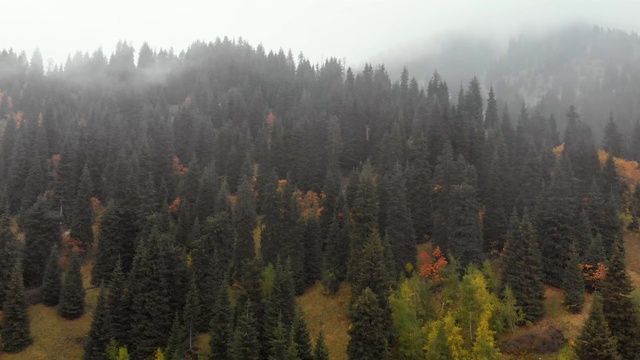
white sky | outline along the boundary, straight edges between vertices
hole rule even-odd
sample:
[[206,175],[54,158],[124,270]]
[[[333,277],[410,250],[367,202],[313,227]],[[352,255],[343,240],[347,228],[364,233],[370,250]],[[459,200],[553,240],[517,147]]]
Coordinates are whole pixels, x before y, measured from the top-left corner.
[[365,61],[379,53],[395,49],[405,49],[410,45],[426,44],[427,39],[453,31],[491,37],[505,43],[508,37],[517,35],[523,31],[540,31],[577,21],[636,32],[640,29],[640,0],[384,0],[274,0],[270,1],[248,0],[173,0],[116,0],[104,1],[82,0],[30,0],[26,1],[1,1],[0,6],[0,48],[13,48],[18,51],[25,50],[29,54],[38,47],[46,60],[51,58],[60,63],[78,50],[91,52],[101,46],[107,55],[113,51],[118,40],[128,40],[137,50],[145,40],[155,49],[172,47],[178,52],[196,40],[213,41],[217,36],[242,37],[254,45],[261,43],[268,49],[292,49],[296,55],[301,51],[314,62],[331,55],[346,60],[350,64]]

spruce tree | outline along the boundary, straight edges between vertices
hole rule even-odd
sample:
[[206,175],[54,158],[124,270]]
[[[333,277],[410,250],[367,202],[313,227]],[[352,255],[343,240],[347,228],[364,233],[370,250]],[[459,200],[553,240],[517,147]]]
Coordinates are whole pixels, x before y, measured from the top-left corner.
[[612,335],[609,327],[603,313],[602,298],[598,295],[594,295],[594,298],[589,315],[583,326],[580,334],[576,340],[575,352],[580,360],[594,359],[611,360],[619,360],[622,358],[618,355],[617,346],[617,341]]
[[311,214],[305,222],[303,231],[304,257],[304,277],[303,281],[305,289],[313,285],[318,280],[321,278],[322,268],[322,252],[321,229],[319,220],[315,214]]
[[113,332],[111,316],[107,295],[107,291],[105,287],[101,285],[96,307],[93,313],[92,321],[87,340],[84,346],[84,360],[106,360],[105,351],[109,342],[113,337]]
[[569,311],[570,312],[576,314],[581,311],[585,301],[584,290],[585,285],[575,244],[572,243],[570,247],[569,258],[565,270],[563,280],[563,289],[565,293],[564,298],[564,304]]
[[132,356],[136,358],[143,358],[152,354],[156,348],[164,346],[171,324],[169,301],[169,291],[167,287],[167,271],[165,262],[161,252],[165,248],[160,245],[160,237],[159,230],[154,226],[150,233],[139,240],[138,248],[136,252],[132,269],[128,279],[131,299],[130,311],[131,335],[129,340],[131,344]]
[[334,207],[326,239],[325,238],[324,267],[323,282],[332,293],[337,293],[340,283],[346,279],[347,275],[347,265],[349,257],[349,236],[350,230],[348,217],[349,213],[346,207],[346,199],[343,192],[336,200],[335,209]]
[[244,178],[238,189],[237,202],[234,214],[234,223],[236,234],[236,240],[234,248],[234,261],[236,268],[240,273],[245,263],[255,257],[254,230],[257,224],[255,199],[252,190],[249,178]]
[[24,230],[25,235],[24,246],[24,281],[26,287],[30,287],[39,286],[42,281],[47,259],[53,245],[59,241],[60,231],[59,219],[56,218],[51,211],[51,201],[41,199],[26,212],[21,220],[21,226]]
[[83,284],[81,269],[81,262],[79,253],[75,252],[72,256],[70,265],[62,289],[60,297],[60,305],[59,309],[60,315],[66,319],[71,320],[79,318],[84,314],[85,306],[85,292]]
[[5,296],[11,278],[11,274],[15,260],[18,256],[19,252],[19,244],[15,236],[10,229],[10,221],[8,213],[8,206],[5,206],[5,208],[0,216],[0,304],[4,304]]
[[316,343],[314,352],[314,356],[315,360],[329,360],[329,352],[327,347],[325,343],[325,339],[323,331],[321,330],[318,334],[318,335],[316,339]]
[[178,312],[176,312],[169,335],[166,347],[165,352],[168,358],[172,360],[177,359],[183,359],[185,351],[186,351],[185,340],[187,336],[185,329],[180,319]]
[[348,355],[349,359],[357,360],[377,360],[389,358],[389,347],[387,337],[387,324],[385,311],[379,305],[380,300],[371,289],[365,288],[353,303],[349,312],[349,318],[351,322],[349,330],[350,339],[348,345]]
[[271,335],[270,346],[270,351],[269,360],[276,360],[285,359],[287,355],[287,352],[292,342],[288,329],[282,321],[278,321],[276,326],[273,331]]
[[232,318],[231,307],[229,299],[228,287],[226,281],[220,281],[217,285],[213,309],[213,315],[209,326],[211,330],[211,339],[209,344],[210,346],[212,357],[217,358],[224,359],[228,358],[228,350],[232,334],[231,324]]
[[200,298],[194,275],[192,275],[191,278],[189,290],[186,296],[186,300],[183,311],[183,319],[188,336],[189,351],[192,349],[196,334],[196,326],[201,315]]
[[11,275],[10,281],[8,284],[4,303],[3,304],[3,314],[2,327],[0,327],[0,337],[2,340],[2,351],[9,353],[14,353],[22,351],[32,343],[29,321],[23,283],[23,271],[20,259],[14,260],[14,266]]
[[621,241],[614,244],[611,256],[607,265],[607,271],[602,286],[603,309],[604,317],[608,324],[612,335],[617,341],[618,351],[623,359],[635,359],[640,353],[640,315],[637,307],[633,302],[631,296],[633,289],[624,261],[624,252]]
[[125,275],[123,274],[120,259],[118,258],[115,265],[107,286],[107,299],[106,301],[111,313],[112,329],[113,333],[112,337],[120,344],[127,344],[129,340],[129,332],[131,327],[130,316],[130,299],[128,289],[126,288]]
[[365,246],[373,234],[378,232],[378,198],[373,179],[373,169],[368,161],[363,167],[358,181],[353,204],[350,208],[352,222],[351,226],[349,258],[348,263],[348,277],[351,281],[355,279]]
[[432,232],[433,228],[432,217],[432,199],[433,187],[431,181],[431,174],[429,161],[428,144],[424,135],[416,139],[413,144],[415,155],[407,167],[406,194],[407,203],[410,209],[413,227],[414,227],[416,240],[420,243],[425,241]]
[[291,332],[293,338],[293,342],[296,346],[297,358],[299,360],[314,360],[313,353],[313,349],[311,345],[311,341],[306,322],[304,314],[300,308],[297,308]]
[[400,165],[396,163],[395,168],[386,183],[388,197],[386,209],[386,233],[389,237],[389,241],[393,250],[395,273],[408,275],[407,270],[414,267],[417,255],[415,235],[412,221],[411,212],[407,204],[407,192],[405,184],[405,175]]
[[229,358],[232,360],[256,360],[260,359],[259,353],[260,345],[258,338],[258,325],[253,310],[253,306],[249,300],[245,304],[238,317],[237,323],[229,348]]
[[73,213],[73,218],[71,223],[70,234],[73,239],[80,241],[81,248],[86,250],[92,243],[93,237],[92,225],[93,221],[92,217],[93,211],[91,203],[92,189],[90,174],[87,166],[85,164],[80,180],[74,204]]
[[537,240],[533,226],[526,215],[523,218],[522,222],[518,221],[515,211],[511,217],[504,253],[503,282],[510,287],[516,299],[517,306],[521,308],[527,321],[535,322],[541,319],[544,313],[544,288],[541,280],[542,272],[542,267],[540,255],[537,244]]
[[56,243],[52,248],[47,263],[44,274],[42,283],[43,283],[39,293],[40,301],[47,306],[54,306],[59,303],[62,285],[60,261],[59,257],[60,255],[58,247]]

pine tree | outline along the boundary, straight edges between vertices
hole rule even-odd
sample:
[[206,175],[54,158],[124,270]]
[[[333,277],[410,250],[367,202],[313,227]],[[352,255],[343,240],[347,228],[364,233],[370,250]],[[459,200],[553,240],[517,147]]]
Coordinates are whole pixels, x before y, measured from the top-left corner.
[[614,244],[611,256],[608,263],[606,275],[603,282],[602,287],[603,309],[604,317],[608,324],[612,335],[617,340],[618,352],[623,359],[635,359],[640,352],[640,315],[636,306],[633,302],[630,295],[633,289],[629,276],[626,272],[626,267],[624,261],[624,251],[621,242],[619,241]]
[[311,341],[309,333],[307,327],[305,318],[302,311],[299,307],[296,312],[291,332],[293,338],[293,342],[296,346],[297,358],[299,360],[314,360],[313,353],[313,349],[311,345]]
[[238,317],[237,324],[233,334],[229,349],[229,358],[232,360],[256,360],[260,359],[259,354],[260,344],[258,340],[258,325],[256,321],[251,302],[247,301]]
[[6,291],[11,278],[11,274],[15,260],[18,256],[19,252],[19,244],[15,236],[11,231],[10,226],[10,221],[8,213],[8,206],[3,205],[5,209],[2,211],[2,215],[0,215],[0,304],[4,304]]
[[349,316],[351,323],[349,331],[350,339],[348,345],[348,359],[369,360],[389,359],[389,350],[386,325],[387,327],[386,315],[383,309],[380,308],[379,299],[371,289],[365,288],[354,302],[349,312]]
[[217,358],[224,359],[228,358],[228,349],[232,334],[231,324],[232,318],[231,309],[229,300],[228,287],[226,281],[221,281],[217,283],[216,295],[213,308],[213,316],[210,323],[211,335],[210,346],[212,357]]
[[603,313],[602,299],[599,295],[595,295],[589,315],[583,326],[580,334],[576,340],[575,352],[580,360],[594,359],[611,360],[617,360],[621,359],[618,353],[616,340],[612,335],[609,327]]
[[273,331],[271,335],[269,360],[276,360],[285,359],[287,355],[287,351],[291,343],[292,343],[289,331],[282,321],[278,321],[276,326]]
[[187,337],[185,329],[181,321],[178,313],[176,311],[171,329],[170,334],[168,338],[166,347],[165,352],[168,358],[172,360],[177,359],[183,359],[186,350],[185,343],[186,336]]
[[59,303],[62,285],[61,272],[59,261],[60,252],[56,243],[52,248],[47,263],[44,274],[42,283],[43,283],[39,293],[40,301],[47,306],[54,306]]
[[255,199],[251,188],[251,184],[249,178],[244,178],[238,189],[237,202],[234,215],[234,223],[236,234],[236,239],[234,255],[234,261],[236,268],[240,271],[245,263],[255,257],[255,251],[254,236],[253,232],[257,224]]
[[335,208],[334,208],[326,239],[325,240],[324,265],[323,283],[333,294],[338,291],[340,283],[346,279],[347,275],[347,265],[349,257],[349,236],[350,230],[348,218],[349,211],[346,207],[346,199],[343,192],[336,200]]
[[106,301],[111,313],[112,329],[113,333],[112,337],[120,344],[124,344],[128,343],[129,337],[129,332],[131,327],[130,318],[130,302],[129,293],[125,283],[125,275],[123,274],[120,259],[118,258],[115,265],[107,286],[107,297]]
[[20,225],[24,230],[25,235],[24,252],[24,279],[26,287],[40,286],[46,265],[46,262],[52,246],[59,241],[59,220],[50,212],[51,202],[44,199],[41,199],[35,204],[25,213]]
[[511,218],[504,253],[503,282],[510,287],[516,299],[517,305],[523,310],[526,321],[535,322],[541,319],[544,313],[544,288],[541,280],[542,272],[542,267],[540,255],[537,244],[537,240],[533,226],[526,215],[524,216],[522,222],[518,221],[515,211]]
[[318,334],[316,341],[316,344],[314,352],[314,356],[315,360],[329,360],[329,352],[327,347],[325,343],[325,339],[323,331],[321,330]]
[[348,278],[352,280],[355,279],[357,270],[362,257],[363,250],[372,235],[378,232],[378,218],[378,199],[377,194],[373,180],[373,169],[368,161],[363,167],[358,181],[353,204],[350,208],[352,222],[351,226],[349,259],[348,264]]
[[190,284],[189,291],[186,295],[186,301],[183,312],[183,318],[188,335],[189,350],[193,349],[193,341],[195,340],[196,330],[196,325],[198,322],[201,315],[200,298],[194,275],[192,274]]
[[399,164],[396,164],[393,173],[387,181],[387,191],[388,197],[386,211],[386,219],[387,223],[386,230],[393,252],[395,260],[394,269],[397,274],[407,274],[407,270],[414,267],[417,255],[416,243],[411,214],[410,210],[407,205],[405,181],[405,176]]
[[303,232],[304,258],[304,280],[303,280],[305,289],[313,285],[318,280],[321,278],[322,268],[322,254],[321,229],[319,220],[315,214],[311,214],[309,218],[305,221]]
[[14,353],[22,351],[32,343],[32,339],[30,333],[29,317],[27,311],[27,305],[25,297],[23,284],[22,267],[20,259],[16,259],[7,288],[5,299],[3,306],[3,315],[2,326],[0,329],[0,337],[2,340],[2,351],[9,353]]
[[[480,255],[482,248],[482,234],[480,222],[478,215],[479,207],[479,203],[477,202],[475,172],[472,168],[468,168],[465,181],[460,184],[456,184],[451,187],[450,191],[448,207],[448,224],[446,250],[462,264],[475,263],[479,262]],[[464,159],[459,159],[458,164],[464,163]]]
[[105,354],[106,348],[113,336],[113,332],[111,316],[111,312],[107,298],[107,291],[105,287],[101,286],[95,310],[93,313],[92,321],[87,340],[84,347],[85,352],[83,358],[85,360],[106,360]]
[[564,302],[565,305],[570,312],[576,314],[581,311],[585,301],[584,292],[584,278],[581,269],[575,244],[572,243],[569,250],[569,258],[565,270],[563,281],[563,289],[565,293]]
[[161,244],[159,231],[155,225],[148,235],[139,240],[139,244],[135,256],[133,266],[128,278],[131,301],[131,315],[130,319],[131,325],[130,340],[133,358],[143,358],[152,354],[156,348],[164,346],[171,324],[169,301],[169,291],[167,287],[167,270],[162,251],[166,249]]
[[60,297],[60,304],[59,311],[61,316],[69,320],[77,319],[83,315],[85,310],[85,292],[82,280],[81,265],[80,255],[77,252],[72,255],[70,266],[63,285]]
[[93,211],[91,205],[92,187],[90,174],[87,166],[85,165],[81,175],[73,210],[73,218],[71,223],[70,236],[81,243],[81,248],[86,250],[92,243],[93,237],[92,225],[93,221],[92,216]]
[[415,235],[417,242],[423,242],[431,234],[433,229],[432,216],[432,199],[433,187],[431,181],[431,174],[429,161],[428,144],[426,137],[423,135],[414,141],[413,146],[415,150],[415,154],[407,169],[406,199],[411,212],[412,222],[415,231]]

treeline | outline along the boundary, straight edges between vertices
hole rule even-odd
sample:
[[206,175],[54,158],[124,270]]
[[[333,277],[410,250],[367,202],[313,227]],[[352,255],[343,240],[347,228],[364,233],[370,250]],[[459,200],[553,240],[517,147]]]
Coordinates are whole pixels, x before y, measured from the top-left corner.
[[[476,78],[452,100],[447,85],[436,72],[423,89],[405,72],[393,83],[383,67],[367,65],[357,74],[334,58],[315,66],[305,58],[225,39],[210,43],[197,42],[180,55],[142,45],[136,66],[134,49],[122,42],[108,61],[100,49],[90,56],[80,54],[45,73],[38,52],[28,63],[25,56],[7,50],[0,55],[0,115],[3,127],[0,151],[0,181],[4,211],[0,235],[0,300],[4,301],[3,350],[9,352],[22,351],[30,342],[24,289],[38,289],[39,301],[59,308],[61,316],[72,319],[84,314],[84,298],[80,262],[92,263],[91,283],[102,289],[86,345],[86,359],[162,356],[180,360],[192,350],[195,333],[210,332],[213,358],[248,359],[324,359],[327,353],[319,338],[314,351],[295,297],[320,280],[333,293],[346,280],[352,285],[350,358],[358,359],[400,356],[403,341],[396,312],[403,308],[392,296],[411,278],[430,288],[424,292],[424,302],[439,296],[457,298],[464,287],[486,307],[472,305],[462,312],[445,306],[420,321],[442,321],[443,336],[455,331],[472,309],[486,309],[460,349],[466,355],[480,332],[483,337],[477,351],[490,354],[503,312],[494,311],[498,306],[523,316],[510,324],[539,321],[543,314],[543,283],[564,289],[572,311],[581,311],[585,287],[593,291],[603,280],[602,267],[616,268],[619,279],[610,294],[629,294],[631,290],[621,259],[623,226],[637,227],[639,192],[620,181],[612,155],[601,165],[592,133],[572,106],[567,112],[567,129],[561,137],[554,118],[520,108],[517,117],[498,107],[493,90],[486,100]],[[637,353],[637,320],[616,327],[620,318],[636,319],[637,308],[623,296],[617,303],[603,295],[603,310],[621,354]],[[417,262],[417,244],[431,240],[450,262],[447,288],[424,277]],[[612,118],[603,143],[613,155],[620,135]],[[487,278],[476,269],[489,260],[502,279],[483,286]]]

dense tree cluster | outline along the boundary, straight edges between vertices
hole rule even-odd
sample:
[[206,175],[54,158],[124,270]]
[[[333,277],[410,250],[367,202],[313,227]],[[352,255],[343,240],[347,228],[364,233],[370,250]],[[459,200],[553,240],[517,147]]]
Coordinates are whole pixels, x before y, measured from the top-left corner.
[[[602,315],[609,323],[600,336],[616,338],[620,355],[631,354],[639,327],[624,295],[632,291],[621,264],[621,224],[618,214],[640,208],[632,189],[619,181],[613,156],[622,155],[615,120],[610,119],[603,142],[611,156],[601,165],[591,131],[573,106],[566,112],[567,126],[562,142],[554,118],[522,106],[514,122],[507,107],[500,112],[493,88],[486,99],[476,77],[452,99],[447,83],[436,72],[423,89],[406,71],[393,83],[383,66],[367,65],[357,73],[333,57],[315,66],[308,59],[224,39],[209,43],[197,42],[180,54],[143,45],[136,65],[133,48],[121,42],[109,60],[100,50],[90,55],[80,54],[44,73],[38,52],[29,63],[23,54],[0,52],[0,95],[0,117],[3,128],[0,150],[0,186],[6,209],[0,222],[0,293],[6,310],[2,328],[15,334],[8,343],[3,334],[5,351],[19,351],[30,343],[23,289],[39,287],[42,303],[58,307],[63,318],[76,319],[85,313],[81,262],[94,261],[90,282],[101,290],[85,349],[85,359],[104,359],[118,352],[139,360],[158,354],[176,360],[194,352],[195,334],[211,332],[210,348],[216,359],[327,359],[324,336],[319,334],[315,348],[294,298],[321,280],[332,293],[347,279],[352,284],[348,354],[353,359],[377,359],[398,356],[438,358],[498,358],[496,336],[523,323],[539,321],[544,313],[544,283],[564,289],[567,309],[578,313],[584,302],[583,264],[604,263],[610,269],[602,285]],[[447,274],[425,278],[418,270],[417,245],[429,240],[438,247]],[[437,294],[450,299],[438,310],[426,304]],[[503,275],[497,278],[490,262],[501,258]],[[17,243],[11,225],[24,232],[24,245]],[[424,326],[429,336],[415,340]],[[585,331],[580,344],[590,343]],[[15,267],[7,265],[14,258],[20,258]]]

